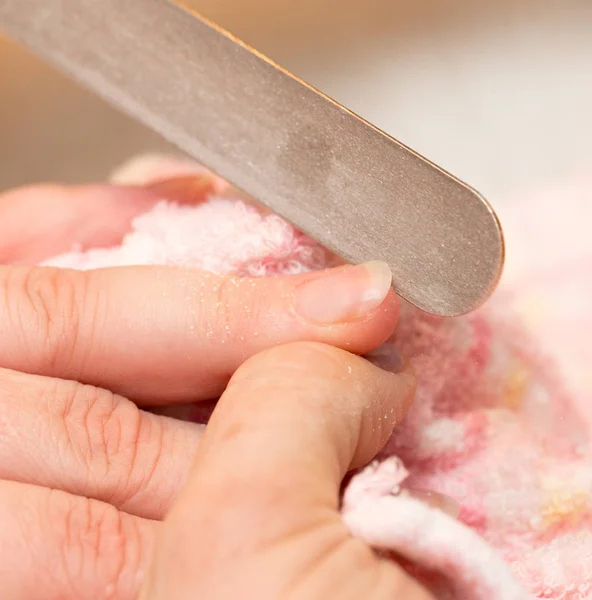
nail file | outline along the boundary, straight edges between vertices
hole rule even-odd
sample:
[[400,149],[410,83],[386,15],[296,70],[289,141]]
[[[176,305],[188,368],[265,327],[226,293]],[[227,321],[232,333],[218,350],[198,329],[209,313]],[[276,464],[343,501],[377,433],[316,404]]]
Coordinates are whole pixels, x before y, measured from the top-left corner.
[[356,263],[379,259],[391,265],[395,291],[416,307],[436,315],[454,316],[469,312],[486,300],[499,281],[504,259],[504,243],[500,224],[490,205],[471,188],[187,8],[169,0],[0,0],[0,30],[142,123],[348,261]]

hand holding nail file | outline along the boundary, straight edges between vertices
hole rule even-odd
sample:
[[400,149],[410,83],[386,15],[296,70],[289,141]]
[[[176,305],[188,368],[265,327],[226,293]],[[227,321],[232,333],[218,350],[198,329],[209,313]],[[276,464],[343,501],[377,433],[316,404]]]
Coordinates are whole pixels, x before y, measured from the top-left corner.
[[476,308],[492,293],[501,273],[504,252],[503,237],[496,215],[482,197],[461,182],[184,7],[167,0],[0,0],[0,29],[141,122],[353,264],[380,258],[391,266],[395,290],[408,301],[431,314],[455,316]]

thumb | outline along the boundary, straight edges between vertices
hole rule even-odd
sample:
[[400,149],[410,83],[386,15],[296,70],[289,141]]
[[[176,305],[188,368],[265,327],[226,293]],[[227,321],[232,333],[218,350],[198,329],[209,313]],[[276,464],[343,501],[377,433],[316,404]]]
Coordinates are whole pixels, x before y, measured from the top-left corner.
[[361,358],[322,344],[302,343],[283,346],[258,355],[239,368],[218,404],[199,449],[192,476],[165,522],[157,546],[154,563],[146,581],[143,600],[207,600],[235,598],[265,600],[329,600],[341,598],[428,600],[430,596],[393,563],[379,558],[361,540],[353,539],[341,520],[338,509],[340,483],[348,470],[369,462],[382,447],[406,411],[414,390],[414,377],[407,371],[397,374],[384,371]]

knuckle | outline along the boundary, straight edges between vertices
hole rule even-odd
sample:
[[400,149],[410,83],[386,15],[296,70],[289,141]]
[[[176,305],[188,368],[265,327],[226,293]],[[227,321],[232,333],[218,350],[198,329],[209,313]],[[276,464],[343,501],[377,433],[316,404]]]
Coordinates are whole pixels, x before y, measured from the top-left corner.
[[37,362],[41,359],[51,367],[55,367],[71,360],[73,345],[66,342],[76,339],[80,323],[81,301],[84,296],[84,278],[80,273],[61,269],[33,267],[29,268],[16,267],[9,269],[2,282],[3,303],[11,332],[21,332],[26,354]]
[[113,467],[115,485],[111,497],[111,502],[124,509],[134,502],[141,500],[141,496],[147,491],[156,480],[161,469],[161,461],[164,454],[164,427],[161,420],[150,415],[143,413],[131,402],[127,401],[119,406],[119,415],[115,418],[119,420],[119,441],[117,453],[111,452],[111,463]]
[[[26,454],[24,449],[28,447],[31,436],[31,416],[34,412],[39,393],[37,381],[34,377],[12,370],[0,368],[0,479],[8,477],[17,472],[26,465]],[[18,457],[17,461],[12,461],[7,458],[11,456]]]
[[[104,478],[109,468],[113,454],[116,454],[119,444],[119,433],[116,427],[108,427],[108,423],[112,422],[115,400],[114,395],[106,390],[69,381],[56,381],[49,394],[48,402],[49,408],[53,406],[61,420],[66,441],[66,452],[72,454],[82,463],[88,474],[89,478],[96,477]],[[106,436],[108,428],[110,436],[109,441]]]
[[132,597],[133,578],[129,578],[129,573],[137,573],[144,561],[144,552],[139,524],[134,518],[119,512],[114,506],[86,498],[69,496],[60,492],[49,492],[48,497],[48,521],[57,538],[60,555],[61,569],[72,597],[88,597],[89,587],[95,586],[109,597],[120,598]]
[[15,377],[15,372],[0,368],[0,444],[6,435],[6,432],[10,432],[9,426],[10,408],[16,404],[23,391],[19,381]]
[[106,390],[72,382],[63,382],[67,389],[56,392],[61,398],[55,405],[61,405],[61,415],[66,441],[67,451],[73,454],[85,469],[88,487],[94,491],[94,496],[120,507],[131,501],[145,488],[157,469],[162,451],[163,428],[160,420],[147,418],[135,404]]

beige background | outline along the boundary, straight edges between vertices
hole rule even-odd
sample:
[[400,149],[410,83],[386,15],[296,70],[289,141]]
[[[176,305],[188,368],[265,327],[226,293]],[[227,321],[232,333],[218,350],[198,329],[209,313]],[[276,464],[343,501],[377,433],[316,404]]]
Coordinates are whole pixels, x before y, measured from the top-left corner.
[[[592,167],[592,0],[298,0],[193,0],[193,5],[228,29],[379,126],[494,198]],[[113,166],[135,152],[168,148],[162,140],[119,114],[14,46],[0,40],[0,188],[40,180],[80,181],[100,178]]]

